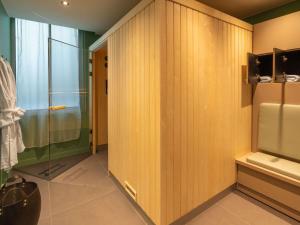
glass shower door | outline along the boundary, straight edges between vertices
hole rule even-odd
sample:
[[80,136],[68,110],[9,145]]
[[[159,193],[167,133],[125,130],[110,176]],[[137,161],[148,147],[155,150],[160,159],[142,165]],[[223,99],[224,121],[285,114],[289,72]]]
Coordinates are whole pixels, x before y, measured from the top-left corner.
[[49,39],[49,140],[50,144],[49,153],[50,162],[49,167],[50,179],[59,175],[90,155],[89,126],[89,115],[88,72],[88,50],[81,49],[76,46],[52,39]]

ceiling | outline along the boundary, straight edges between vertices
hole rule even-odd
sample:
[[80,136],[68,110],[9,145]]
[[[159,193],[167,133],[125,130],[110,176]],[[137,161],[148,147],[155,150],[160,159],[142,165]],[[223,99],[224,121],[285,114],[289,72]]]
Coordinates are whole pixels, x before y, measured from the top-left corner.
[[106,31],[141,0],[69,0],[70,4],[68,7],[63,7],[60,0],[1,0],[9,16],[12,17],[26,19],[58,25],[67,26],[89,31],[93,31],[99,34],[103,34]]
[[[1,0],[9,16],[13,17],[26,19],[53,24],[67,26],[89,31],[93,31],[101,35],[106,31],[132,8],[141,0],[69,0],[70,4],[68,7],[64,7],[60,4],[61,0]],[[282,5],[293,1],[295,0],[198,0],[204,3],[229,14],[239,18],[244,18]]]
[[257,14],[286,4],[294,1],[296,0],[198,0],[201,2],[218,9],[230,15],[243,19]]

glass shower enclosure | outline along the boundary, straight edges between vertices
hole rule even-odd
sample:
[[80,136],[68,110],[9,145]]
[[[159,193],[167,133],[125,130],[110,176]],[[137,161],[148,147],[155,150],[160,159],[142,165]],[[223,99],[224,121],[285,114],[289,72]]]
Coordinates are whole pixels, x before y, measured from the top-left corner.
[[50,38],[48,41],[48,109],[28,110],[21,122],[22,131],[24,143],[26,147],[25,151],[19,155],[19,163],[16,169],[21,172],[48,180],[55,178],[87,157],[91,154],[90,147],[89,108],[89,75],[88,61],[89,53],[87,49],[80,48],[74,45]]

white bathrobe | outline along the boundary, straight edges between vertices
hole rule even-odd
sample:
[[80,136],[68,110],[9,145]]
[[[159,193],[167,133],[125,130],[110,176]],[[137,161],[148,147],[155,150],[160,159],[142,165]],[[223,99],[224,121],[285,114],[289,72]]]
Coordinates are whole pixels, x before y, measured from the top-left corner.
[[1,145],[0,143],[1,155],[1,168],[7,171],[11,169],[14,165],[18,163],[17,154],[24,151],[25,148],[22,139],[22,135],[20,126],[19,121],[24,114],[25,111],[21,109],[16,107],[16,85],[15,78],[13,72],[9,63],[0,58],[0,137]]

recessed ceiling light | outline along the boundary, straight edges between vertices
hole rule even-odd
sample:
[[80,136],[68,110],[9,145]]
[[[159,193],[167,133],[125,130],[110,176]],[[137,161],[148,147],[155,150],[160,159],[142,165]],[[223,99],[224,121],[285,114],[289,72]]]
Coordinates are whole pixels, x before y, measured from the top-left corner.
[[63,6],[69,6],[70,5],[69,1],[65,0],[62,0],[61,3]]

